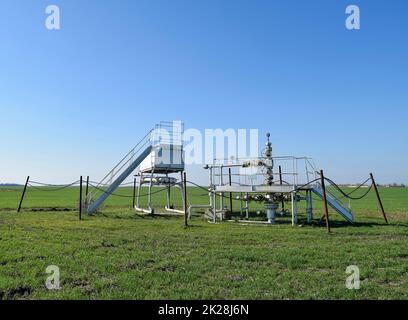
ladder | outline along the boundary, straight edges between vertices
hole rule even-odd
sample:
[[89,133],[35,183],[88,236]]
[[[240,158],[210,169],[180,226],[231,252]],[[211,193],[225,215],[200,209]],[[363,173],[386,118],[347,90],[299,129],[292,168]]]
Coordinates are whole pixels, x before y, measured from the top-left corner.
[[150,153],[152,149],[151,136],[153,129],[152,129],[140,140],[134,148],[133,148],[114,166],[97,185],[94,192],[89,194],[89,199],[87,199],[88,206],[87,207],[87,214],[93,214],[102,204],[119,186],[141,163]]

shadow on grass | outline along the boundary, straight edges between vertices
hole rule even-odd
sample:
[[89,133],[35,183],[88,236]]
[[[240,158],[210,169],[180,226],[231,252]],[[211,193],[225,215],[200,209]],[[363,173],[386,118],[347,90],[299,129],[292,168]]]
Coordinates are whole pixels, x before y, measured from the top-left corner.
[[[167,213],[161,212],[153,214],[146,214],[135,212],[134,210],[127,208],[120,208],[120,211],[99,211],[89,216],[84,212],[82,213],[83,217],[95,218],[102,217],[111,219],[126,220],[150,220],[157,221],[161,220],[165,221],[176,220],[183,220],[184,216],[181,214]],[[408,227],[408,224],[400,221],[392,221],[388,224],[382,221],[355,222],[352,224],[346,221],[330,220],[330,227],[336,229],[334,228],[356,227],[354,228],[369,227]],[[39,208],[34,207],[23,209],[21,213],[27,212],[46,213],[60,212],[63,213],[79,211],[77,208],[55,207],[49,207]],[[298,225],[308,227],[325,227],[324,216],[319,220],[315,220],[310,223],[305,219],[300,218]],[[266,222],[268,220],[265,213],[249,212],[248,216],[250,221]],[[275,225],[291,225],[291,217],[290,213],[282,217],[278,212],[275,222]],[[234,213],[230,219],[236,221],[240,220],[244,223],[247,220],[245,216],[241,216],[240,213]],[[203,211],[202,214],[196,213],[188,223],[193,223],[195,219],[209,220],[208,216],[206,219]],[[4,209],[0,211],[6,211]]]
[[[330,221],[330,227],[333,228],[355,227],[357,228],[366,227],[408,227],[408,223],[396,222],[387,223],[383,222],[355,222],[352,224],[346,221],[342,221],[334,220],[335,221]],[[314,221],[310,223],[305,222],[306,225],[310,225],[319,226],[325,227],[325,223],[324,219],[318,221]]]

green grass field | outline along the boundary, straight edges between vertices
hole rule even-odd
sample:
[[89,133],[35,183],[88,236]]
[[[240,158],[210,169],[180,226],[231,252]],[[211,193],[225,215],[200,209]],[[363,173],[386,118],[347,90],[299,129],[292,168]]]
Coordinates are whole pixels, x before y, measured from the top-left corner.
[[[381,188],[380,192],[390,221],[389,226],[385,224],[379,211],[374,193],[360,201],[351,203],[357,224],[350,226],[331,210],[332,234],[328,235],[324,227],[316,224],[291,227],[289,217],[279,218],[275,226],[249,226],[227,222],[211,225],[198,211],[185,229],[182,217],[158,215],[154,217],[138,215],[131,208],[131,198],[111,197],[98,215],[78,220],[77,206],[79,189],[73,188],[52,192],[29,189],[21,213],[15,213],[22,189],[2,187],[0,191],[0,299],[408,299],[408,188]],[[45,286],[46,268],[49,264],[59,266],[62,289],[49,291]],[[358,265],[361,275],[361,290],[346,289],[346,268],[350,265]],[[208,203],[202,189],[189,188],[189,203]],[[158,212],[165,202],[165,193],[158,193],[154,197]],[[315,219],[322,216],[321,200],[315,203]],[[122,188],[118,193],[129,196],[132,192],[131,188]],[[177,207],[182,204],[175,192],[172,201]],[[306,218],[304,206],[300,206],[300,221]]]

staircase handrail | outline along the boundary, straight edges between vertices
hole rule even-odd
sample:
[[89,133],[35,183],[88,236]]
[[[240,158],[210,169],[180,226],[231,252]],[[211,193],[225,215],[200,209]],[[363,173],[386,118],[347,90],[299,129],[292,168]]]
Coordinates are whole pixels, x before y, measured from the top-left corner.
[[[150,139],[146,141],[145,141],[147,137],[149,137],[154,129],[151,129],[136,145],[136,146],[129,151],[115,166],[115,167],[108,172],[98,184],[97,187],[100,187],[111,174],[121,165],[121,167],[116,171],[119,172],[131,159],[130,157],[126,162],[122,164],[123,161],[126,160],[133,152],[133,157],[135,154],[135,149],[138,148],[137,151],[138,152],[148,143],[150,143]],[[142,141],[144,143],[141,145]]]

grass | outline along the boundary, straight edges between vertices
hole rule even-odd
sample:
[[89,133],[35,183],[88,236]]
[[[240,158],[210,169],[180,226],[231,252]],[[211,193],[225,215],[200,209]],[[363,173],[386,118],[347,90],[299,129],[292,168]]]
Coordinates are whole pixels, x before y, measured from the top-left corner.
[[[408,188],[381,188],[380,192],[390,221],[390,225],[385,225],[378,209],[374,193],[370,193],[368,197],[352,204],[357,224],[353,226],[344,223],[338,215],[331,211],[332,234],[328,235],[323,226],[302,224],[302,227],[291,227],[288,218],[280,218],[275,226],[246,226],[234,223],[209,224],[198,211],[186,229],[181,217],[137,215],[130,207],[132,198],[111,197],[99,214],[79,221],[76,208],[78,188],[50,192],[29,189],[21,213],[15,213],[22,188],[0,188],[0,298],[5,299],[408,299],[408,254],[407,250],[408,222]],[[346,269],[350,265],[358,265],[361,275],[361,290],[349,290],[345,287]],[[46,267],[50,265],[58,265],[61,276],[61,290],[46,290]],[[206,203],[209,199],[202,196],[205,191],[195,188],[188,188],[190,203]],[[164,192],[153,196],[158,209],[164,206],[165,200]],[[315,219],[322,215],[321,201],[315,203]],[[173,193],[172,201],[177,207],[181,205],[178,194]],[[121,188],[117,193],[128,195],[132,193],[131,188]],[[301,221],[305,219],[304,206],[300,206]],[[146,205],[145,196],[141,204]]]

